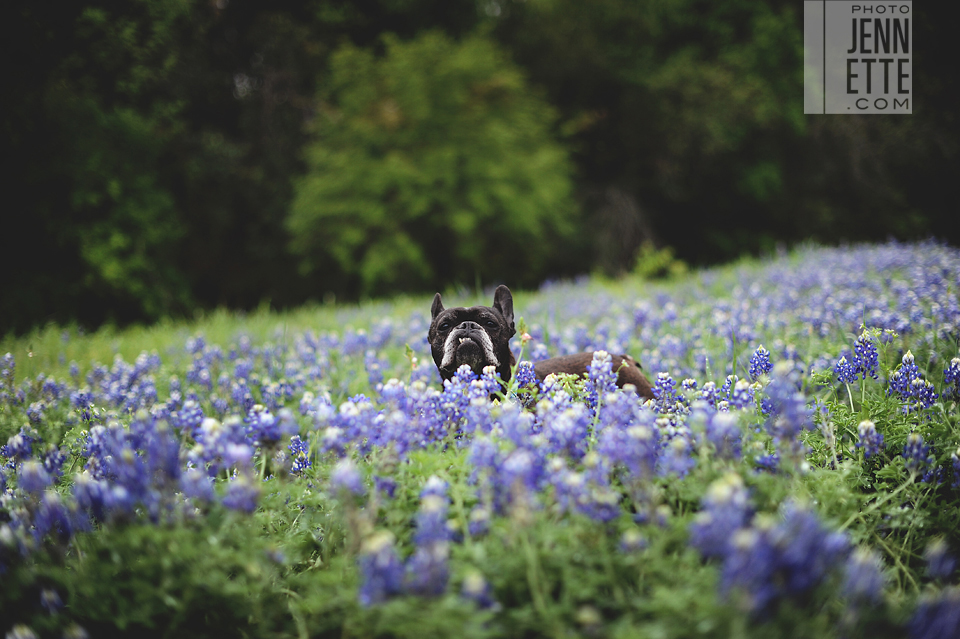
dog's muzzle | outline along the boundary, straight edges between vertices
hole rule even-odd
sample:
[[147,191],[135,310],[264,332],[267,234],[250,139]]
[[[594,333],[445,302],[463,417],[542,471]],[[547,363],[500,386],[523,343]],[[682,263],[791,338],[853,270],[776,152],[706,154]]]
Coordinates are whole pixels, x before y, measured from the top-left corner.
[[[443,357],[440,367],[446,369],[459,360],[457,356],[461,348],[469,341],[476,345],[483,358],[483,364],[498,367],[500,363],[494,352],[492,342],[489,336],[477,323],[468,321],[462,323],[453,330],[445,340]],[[469,362],[461,361],[460,363],[469,363],[473,369],[476,362]]]

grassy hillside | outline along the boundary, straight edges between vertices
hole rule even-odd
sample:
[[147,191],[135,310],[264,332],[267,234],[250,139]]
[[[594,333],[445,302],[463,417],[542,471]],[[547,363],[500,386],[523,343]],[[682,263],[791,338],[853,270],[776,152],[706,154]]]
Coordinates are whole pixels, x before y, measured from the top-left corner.
[[[426,347],[429,298],[238,315],[220,312],[183,323],[81,334],[77,328],[48,327],[0,347],[0,457],[0,555],[2,631],[52,635],[125,631],[151,635],[207,635],[225,628],[255,636],[886,636],[941,637],[960,632],[956,562],[960,513],[960,358],[960,250],[930,244],[809,248],[762,262],[744,262],[655,284],[638,279],[553,284],[515,297],[516,314],[523,319],[513,350],[526,361],[584,350],[634,354],[657,387],[655,401],[616,389],[602,352],[595,356],[590,378],[528,383],[523,362],[509,385],[464,372],[443,388]],[[485,296],[445,293],[445,305],[490,304]]]

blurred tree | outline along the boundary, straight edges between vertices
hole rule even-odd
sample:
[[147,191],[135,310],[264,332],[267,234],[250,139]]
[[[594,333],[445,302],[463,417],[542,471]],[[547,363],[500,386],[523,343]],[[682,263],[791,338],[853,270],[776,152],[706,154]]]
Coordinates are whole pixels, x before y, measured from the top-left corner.
[[[629,0],[528,0],[521,2],[493,0],[497,36],[559,109],[579,172],[579,192],[589,211],[588,228],[601,237],[595,261],[614,273],[631,267],[638,249],[650,234],[631,232],[631,251],[621,247],[611,257],[607,237],[624,235],[617,230],[649,225],[660,244],[674,245],[683,259],[703,264],[771,248],[777,242],[812,238],[829,241],[921,236],[933,233],[960,241],[958,231],[947,228],[956,180],[946,177],[958,173],[957,122],[949,105],[957,99],[957,81],[944,62],[949,43],[948,30],[933,27],[946,22],[946,5],[916,5],[915,116],[805,116],[802,111],[802,6],[783,0],[660,0],[644,2]],[[610,191],[634,202],[627,206],[611,206]]]
[[569,164],[565,151],[550,137],[554,111],[527,88],[522,73],[501,54],[494,43],[479,35],[457,42],[435,31],[406,42],[385,36],[383,56],[347,44],[334,55],[314,127],[316,140],[306,150],[308,173],[298,182],[289,220],[294,250],[304,256],[304,270],[327,269],[332,262],[348,278],[343,285],[373,296],[397,290],[437,289],[454,282],[503,281],[530,286],[546,276],[575,226]]

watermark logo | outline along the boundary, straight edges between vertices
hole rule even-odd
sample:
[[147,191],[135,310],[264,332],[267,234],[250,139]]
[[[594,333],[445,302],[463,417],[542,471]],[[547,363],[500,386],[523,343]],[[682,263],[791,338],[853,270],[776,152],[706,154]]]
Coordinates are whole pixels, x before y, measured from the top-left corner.
[[804,114],[848,114],[855,113],[912,114],[912,1],[869,0],[863,1],[831,0],[805,0],[804,5]]

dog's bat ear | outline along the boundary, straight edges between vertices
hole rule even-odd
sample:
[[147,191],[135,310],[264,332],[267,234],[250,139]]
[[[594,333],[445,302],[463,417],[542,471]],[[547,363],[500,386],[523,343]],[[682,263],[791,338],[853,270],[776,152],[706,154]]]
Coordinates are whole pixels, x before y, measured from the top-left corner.
[[442,304],[441,296],[439,292],[435,294],[435,296],[431,308],[431,313],[432,319],[435,319],[439,314],[443,312],[444,308]]
[[507,323],[513,335],[515,332],[513,302],[512,294],[508,287],[504,285],[499,285],[495,291],[494,297],[493,308],[499,312]]

